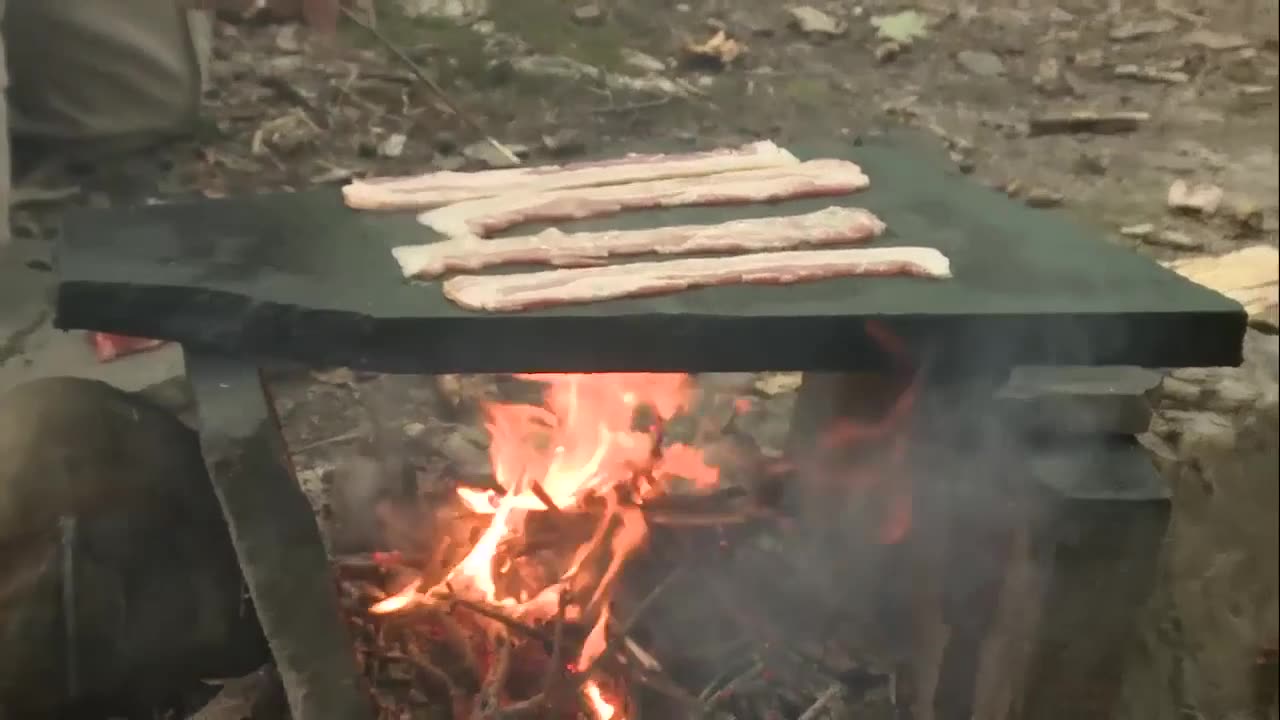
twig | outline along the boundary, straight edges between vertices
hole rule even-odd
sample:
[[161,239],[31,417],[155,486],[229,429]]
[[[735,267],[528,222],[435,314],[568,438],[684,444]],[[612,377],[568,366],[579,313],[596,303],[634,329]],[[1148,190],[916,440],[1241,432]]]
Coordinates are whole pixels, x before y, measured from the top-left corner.
[[366,30],[408,67],[413,73],[432,93],[443,104],[473,130],[482,135],[484,139],[510,162],[518,166],[521,162],[514,152],[484,131],[477,121],[453,102],[436,81],[429,76],[416,62],[380,31],[360,18],[349,9],[340,8],[344,15],[352,22]]
[[497,642],[496,659],[476,701],[472,720],[484,720],[495,717],[498,712],[504,687],[506,683],[510,668],[511,650],[511,642],[505,637],[498,637]]
[[631,615],[617,630],[618,634],[622,636],[627,636],[648,609],[656,600],[674,581],[683,572],[684,566],[679,564],[637,604]]
[[327,445],[352,441],[360,439],[367,434],[361,430],[357,430],[346,433],[316,440],[312,442],[293,448],[292,453],[296,455]]
[[672,101],[673,97],[669,95],[656,99],[636,102],[620,105],[612,105],[595,108],[590,111],[597,114],[625,113],[658,107],[668,104]]
[[561,515],[561,510],[539,482],[535,481],[531,483],[531,490],[535,497],[546,506],[547,510],[551,512],[555,517]]
[[454,597],[446,600],[454,605],[464,608],[491,620],[501,623],[510,629],[525,636],[539,640],[545,643],[551,640],[545,633],[480,604],[460,598]]
[[705,689],[703,694],[705,707],[708,712],[732,695],[739,689],[749,682],[764,673],[764,662],[757,659],[752,666],[735,677],[722,688],[708,698]]
[[822,711],[840,695],[841,687],[839,683],[834,683],[816,699],[816,700],[797,720],[815,720]]

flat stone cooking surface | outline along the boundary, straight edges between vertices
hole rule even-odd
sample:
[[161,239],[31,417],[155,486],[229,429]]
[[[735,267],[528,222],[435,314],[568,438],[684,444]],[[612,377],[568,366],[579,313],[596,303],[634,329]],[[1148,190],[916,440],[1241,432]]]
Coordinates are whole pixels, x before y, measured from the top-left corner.
[[941,282],[899,277],[839,279],[788,286],[728,286],[687,291],[671,295],[509,314],[485,314],[459,309],[443,297],[438,282],[404,281],[389,248],[428,241],[436,236],[407,213],[384,214],[349,210],[334,189],[137,208],[85,211],[69,219],[59,252],[58,326],[84,328],[173,340],[202,350],[392,372],[606,371],[637,370],[733,371],[859,369],[867,355],[860,329],[871,318],[938,352],[948,366],[1074,365],[1215,366],[1239,364],[1246,319],[1240,306],[1049,212],[1031,209],[967,179],[935,155],[910,148],[904,140],[878,138],[857,146],[845,143],[793,148],[801,157],[846,157],[860,163],[872,179],[871,190],[848,197],[771,204],[636,212],[563,226],[578,229],[717,222],[743,217],[806,212],[834,203],[868,207],[890,227],[874,245],[924,245],[939,248],[951,258],[955,278]]

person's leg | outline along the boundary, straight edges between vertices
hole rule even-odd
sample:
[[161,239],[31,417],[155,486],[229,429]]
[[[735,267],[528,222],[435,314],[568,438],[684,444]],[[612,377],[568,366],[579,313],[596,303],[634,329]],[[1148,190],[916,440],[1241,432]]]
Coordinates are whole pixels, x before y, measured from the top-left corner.
[[49,717],[54,710],[82,703],[156,701],[201,677],[228,677],[247,673],[268,659],[252,606],[243,599],[243,583],[225,522],[204,465],[197,434],[170,414],[138,397],[99,382],[73,378],[52,378],[24,384],[0,395],[0,717],[7,706],[16,717]]
[[14,134],[58,141],[155,138],[190,131],[197,117],[209,46],[208,14],[186,10],[191,5],[181,0],[21,0],[9,3],[5,25],[11,84],[9,96],[10,125]]
[[10,225],[9,210],[11,179],[10,156],[10,139],[8,129],[8,105],[7,100],[8,76],[6,59],[5,30],[5,0],[0,0],[0,251],[10,242]]

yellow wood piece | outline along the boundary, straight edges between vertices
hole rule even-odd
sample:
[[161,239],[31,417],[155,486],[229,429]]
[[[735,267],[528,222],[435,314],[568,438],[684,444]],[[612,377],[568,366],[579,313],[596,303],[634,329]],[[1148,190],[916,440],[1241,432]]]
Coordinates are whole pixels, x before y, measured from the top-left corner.
[[1165,266],[1198,284],[1214,290],[1241,303],[1249,314],[1252,321],[1274,326],[1280,299],[1280,252],[1276,248],[1264,245],[1255,245],[1218,256],[1198,256],[1163,262]]

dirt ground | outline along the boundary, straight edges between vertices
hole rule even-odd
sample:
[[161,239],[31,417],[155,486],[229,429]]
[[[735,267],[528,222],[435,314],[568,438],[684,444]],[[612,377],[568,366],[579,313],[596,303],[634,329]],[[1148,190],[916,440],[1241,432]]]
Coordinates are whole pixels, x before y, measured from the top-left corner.
[[[486,133],[536,163],[579,154],[612,154],[640,145],[712,146],[763,136],[787,143],[816,137],[849,136],[906,124],[931,135],[980,180],[1042,206],[1055,206],[1110,233],[1115,241],[1160,258],[1278,241],[1277,0],[989,0],[985,2],[814,1],[798,13],[770,0],[600,0],[596,3],[559,0],[381,0],[372,31],[348,19],[336,39],[315,39],[302,28],[244,21],[218,25],[207,118],[196,139],[113,164],[110,172],[82,166],[76,175],[41,171],[31,182],[95,205],[185,194],[212,196],[344,181],[347,177],[427,169],[479,168],[502,161],[484,139]],[[1151,440],[1175,484],[1175,517],[1160,590],[1152,602],[1126,692],[1126,718],[1252,718],[1255,657],[1275,642],[1277,627],[1277,446],[1275,416],[1275,338],[1253,334],[1252,364],[1244,371],[1210,371],[1178,379],[1193,389],[1167,392]],[[1078,110],[1145,113],[1128,132],[1031,133],[1032,119],[1047,113]],[[1165,195],[1178,178],[1223,189],[1223,210],[1208,216],[1169,213]],[[45,235],[55,210],[36,201],[15,212],[16,234]],[[739,44],[712,58],[691,56],[686,47],[711,40],[720,29]],[[1241,402],[1213,405],[1228,381],[1252,388]],[[431,90],[415,67],[444,89],[445,99]]]

